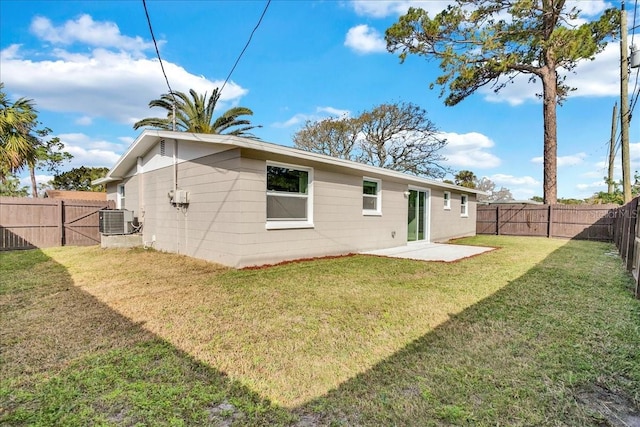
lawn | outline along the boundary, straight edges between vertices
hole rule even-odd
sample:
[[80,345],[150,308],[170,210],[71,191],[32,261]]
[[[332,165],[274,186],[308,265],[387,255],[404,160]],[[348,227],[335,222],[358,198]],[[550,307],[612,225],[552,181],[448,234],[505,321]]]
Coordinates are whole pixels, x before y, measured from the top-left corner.
[[460,242],[501,248],[480,256],[453,263],[432,263],[367,256],[356,256],[300,262],[253,270],[234,270],[181,256],[151,251],[68,247],[0,253],[0,423],[10,425],[369,425],[623,425],[615,422],[640,421],[640,303],[630,293],[631,282],[611,244],[538,238],[478,236]]

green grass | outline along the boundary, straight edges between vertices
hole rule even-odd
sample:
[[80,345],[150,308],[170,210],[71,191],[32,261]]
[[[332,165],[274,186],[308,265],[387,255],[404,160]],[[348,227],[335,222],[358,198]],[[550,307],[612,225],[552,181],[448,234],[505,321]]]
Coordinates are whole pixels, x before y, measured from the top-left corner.
[[151,251],[86,248],[61,248],[0,254],[0,423],[11,425],[145,425],[152,424],[179,425],[225,424],[246,425],[501,425],[603,425],[611,420],[598,409],[599,398],[614,396],[627,409],[619,414],[627,417],[640,410],[640,301],[634,300],[629,290],[631,282],[609,244],[547,239],[482,236],[464,240],[460,243],[499,246],[499,250],[455,263],[432,263],[364,256],[317,260],[254,270],[232,270],[184,257]]

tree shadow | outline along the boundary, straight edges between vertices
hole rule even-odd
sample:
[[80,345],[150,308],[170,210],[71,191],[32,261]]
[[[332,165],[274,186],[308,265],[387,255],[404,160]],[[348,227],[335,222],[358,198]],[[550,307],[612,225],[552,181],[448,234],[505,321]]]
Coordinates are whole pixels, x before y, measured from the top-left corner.
[[78,288],[66,269],[39,250],[0,253],[0,423],[10,425],[77,425],[108,424],[119,425],[150,424],[229,425],[233,423],[263,425],[285,423],[292,418],[285,410],[277,407],[222,372],[200,362],[115,311],[91,295]]
[[[295,409],[299,416],[313,425],[493,425],[497,423],[509,425],[636,425],[623,423],[640,419],[640,327],[640,301],[634,300],[628,291],[629,277],[619,266],[619,258],[611,256],[612,245],[604,243],[567,241],[566,245],[556,250],[525,274],[494,294],[470,307],[365,372],[354,377],[328,393]],[[593,403],[599,397],[606,404],[607,394],[617,396],[618,407],[603,405],[614,412],[608,415]]]
[[569,241],[534,267],[497,292],[485,298],[361,374],[346,381],[337,388],[290,411],[277,406],[219,370],[197,360],[77,287],[67,269],[37,249],[29,252],[27,257],[9,252],[0,254],[0,422],[10,425],[165,424],[208,425],[495,425],[497,421],[510,425],[588,425],[614,423],[599,409],[598,400],[615,394],[619,419],[640,415],[640,328],[640,301],[633,300],[627,290],[629,282],[609,244]]

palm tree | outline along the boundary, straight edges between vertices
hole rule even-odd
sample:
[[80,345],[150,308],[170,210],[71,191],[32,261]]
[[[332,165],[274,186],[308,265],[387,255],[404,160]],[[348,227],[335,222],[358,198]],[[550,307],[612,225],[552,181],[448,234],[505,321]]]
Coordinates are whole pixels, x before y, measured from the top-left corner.
[[32,130],[37,124],[37,113],[32,100],[23,98],[11,103],[3,90],[4,84],[0,82],[0,179],[4,183],[8,175],[21,169],[35,155],[36,145],[34,145],[34,138],[30,135]]
[[207,100],[207,92],[203,95],[196,93],[192,88],[189,92],[191,97],[182,92],[176,91],[172,93],[162,94],[160,98],[149,102],[149,107],[159,107],[167,110],[167,118],[146,118],[136,122],[133,126],[136,130],[142,127],[151,127],[166,130],[174,130],[173,117],[173,110],[175,102],[175,130],[186,132],[216,134],[223,134],[256,138],[247,131],[261,126],[253,126],[248,119],[240,119],[241,116],[254,114],[251,109],[244,107],[233,107],[214,120],[213,113],[221,94],[217,87]]

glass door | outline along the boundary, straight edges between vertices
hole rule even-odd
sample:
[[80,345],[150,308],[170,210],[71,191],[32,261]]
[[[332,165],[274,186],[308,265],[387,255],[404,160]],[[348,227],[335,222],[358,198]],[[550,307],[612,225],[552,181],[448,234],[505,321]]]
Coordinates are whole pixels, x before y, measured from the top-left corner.
[[428,191],[413,190],[409,190],[408,205],[408,234],[407,238],[408,242],[426,240],[428,237],[428,219],[427,217],[428,209],[427,203]]

